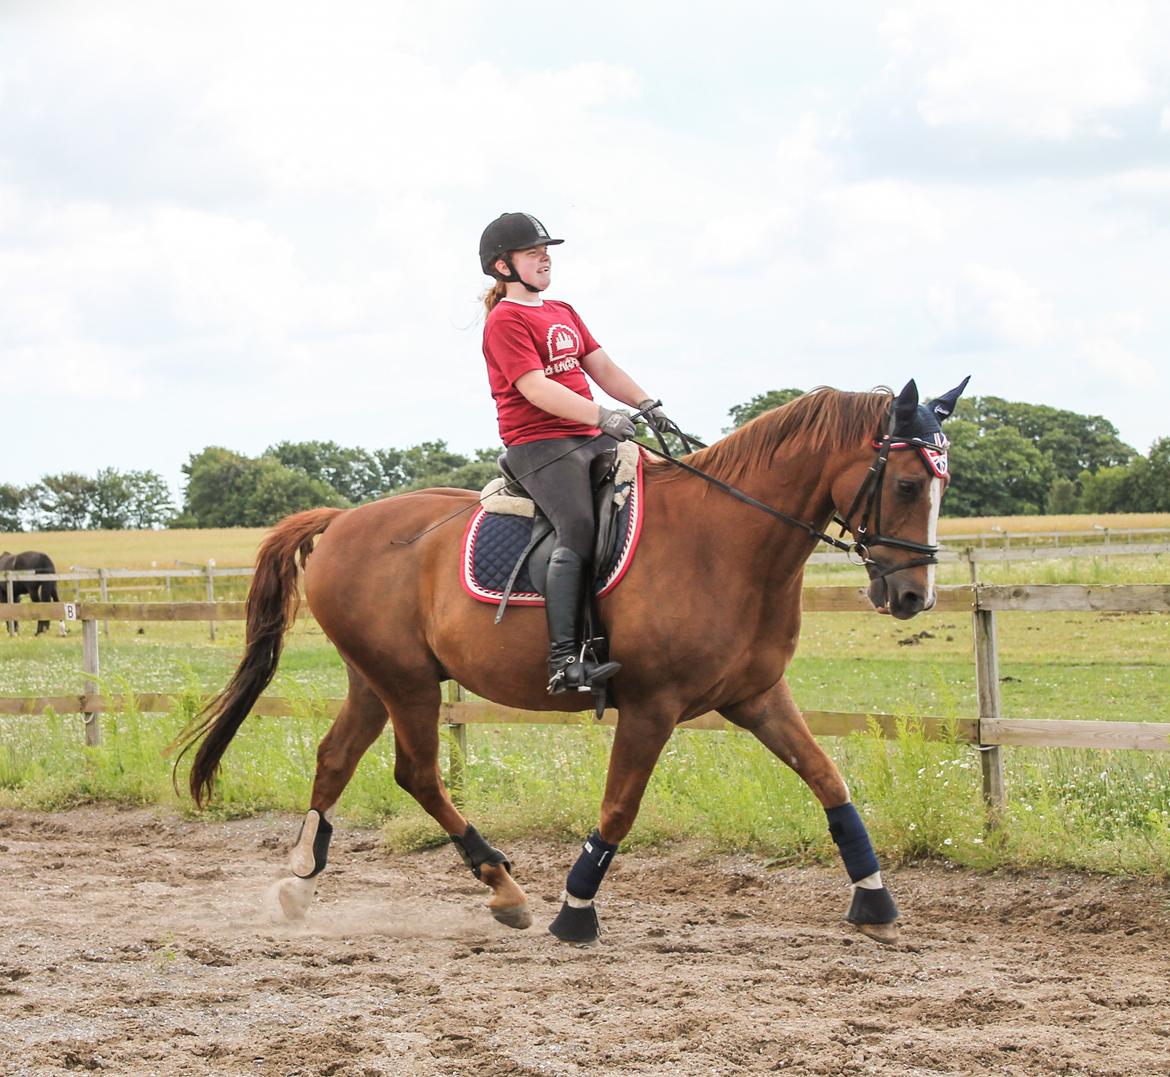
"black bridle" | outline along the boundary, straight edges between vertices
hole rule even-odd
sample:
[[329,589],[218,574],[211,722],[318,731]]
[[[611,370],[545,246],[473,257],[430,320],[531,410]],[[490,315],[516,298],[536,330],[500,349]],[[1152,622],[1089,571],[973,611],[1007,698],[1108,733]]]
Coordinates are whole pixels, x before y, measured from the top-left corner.
[[[940,445],[914,437],[894,437],[896,415],[891,404],[883,436],[874,441],[876,456],[845,515],[835,513],[833,519],[841,528],[839,536],[834,537],[808,523],[765,504],[740,490],[671,455],[660,431],[654,430],[662,449],[642,444],[647,451],[704,480],[739,500],[807,533],[816,539],[844,552],[859,565],[865,568],[873,581],[903,570],[938,563],[939,545],[920,543],[881,534],[882,480],[890,452],[912,448],[924,456],[926,449],[937,454]],[[869,554],[878,545],[920,554],[915,559],[883,569]],[[672,423],[669,432],[678,436],[689,450],[691,441]],[[863,505],[859,522],[851,527],[847,521]],[[845,531],[852,533],[853,541],[844,541]],[[647,411],[658,404],[647,406]]]

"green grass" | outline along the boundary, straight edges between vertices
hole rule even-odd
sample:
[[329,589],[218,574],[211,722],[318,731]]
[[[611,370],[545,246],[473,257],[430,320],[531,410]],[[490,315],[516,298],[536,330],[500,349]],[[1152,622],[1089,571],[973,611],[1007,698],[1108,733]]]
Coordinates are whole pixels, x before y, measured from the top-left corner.
[[[1113,872],[1164,874],[1170,872],[1170,759],[1154,754],[1016,750],[1006,756],[1011,799],[1004,827],[989,831],[980,793],[979,753],[964,743],[926,741],[911,720],[903,720],[896,742],[868,733],[828,742],[886,864],[937,858],[976,868],[1062,866]],[[680,732],[667,744],[626,847],[648,846],[682,839],[699,840],[713,850],[747,850],[778,863],[833,862],[837,856],[826,833],[823,814],[802,781],[744,734]],[[49,811],[89,801],[166,805],[187,813],[193,809],[171,789],[170,761],[161,754],[193,710],[194,697],[164,718],[129,713],[103,716],[103,744],[85,749],[80,718],[0,719],[0,806]],[[464,811],[497,842],[536,832],[574,841],[594,826],[613,732],[605,726],[469,728]],[[317,743],[328,725],[308,698],[302,715],[289,719],[249,718],[224,760],[211,815],[224,818],[268,810],[302,811],[306,805]],[[434,844],[444,837],[436,825],[393,783],[393,741],[384,736],[366,755],[340,803],[341,818],[353,824],[381,825],[389,846],[403,850]]]

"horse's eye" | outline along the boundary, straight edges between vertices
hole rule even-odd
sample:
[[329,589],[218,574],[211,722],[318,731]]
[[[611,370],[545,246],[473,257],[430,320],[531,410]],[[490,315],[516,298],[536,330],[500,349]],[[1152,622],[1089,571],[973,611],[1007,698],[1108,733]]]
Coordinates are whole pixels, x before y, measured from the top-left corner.
[[902,479],[897,482],[897,492],[903,497],[909,499],[916,497],[919,492],[919,484],[911,480]]

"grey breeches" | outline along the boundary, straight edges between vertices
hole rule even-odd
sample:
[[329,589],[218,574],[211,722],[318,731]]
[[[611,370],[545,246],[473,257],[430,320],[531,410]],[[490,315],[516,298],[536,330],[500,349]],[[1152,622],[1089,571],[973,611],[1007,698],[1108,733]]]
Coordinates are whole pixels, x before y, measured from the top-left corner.
[[[557,544],[570,549],[586,562],[592,559],[595,527],[592,494],[590,486],[590,465],[595,458],[613,447],[615,442],[607,437],[592,439],[586,435],[529,442],[507,448],[506,459],[509,469],[528,491],[552,524],[557,534]],[[574,445],[581,447],[551,463]]]

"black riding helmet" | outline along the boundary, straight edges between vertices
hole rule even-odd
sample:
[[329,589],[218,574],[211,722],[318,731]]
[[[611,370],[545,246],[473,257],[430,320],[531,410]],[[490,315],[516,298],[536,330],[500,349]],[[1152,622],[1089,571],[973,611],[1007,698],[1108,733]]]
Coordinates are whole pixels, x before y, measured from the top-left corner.
[[[534,287],[520,280],[513,267],[510,252],[535,247],[561,244],[565,240],[551,238],[543,224],[532,215],[520,212],[511,212],[503,214],[488,225],[481,236],[479,247],[480,264],[484,273],[501,281],[523,283],[529,291],[538,291]],[[507,276],[501,275],[495,267],[496,260],[504,259],[510,271]]]

